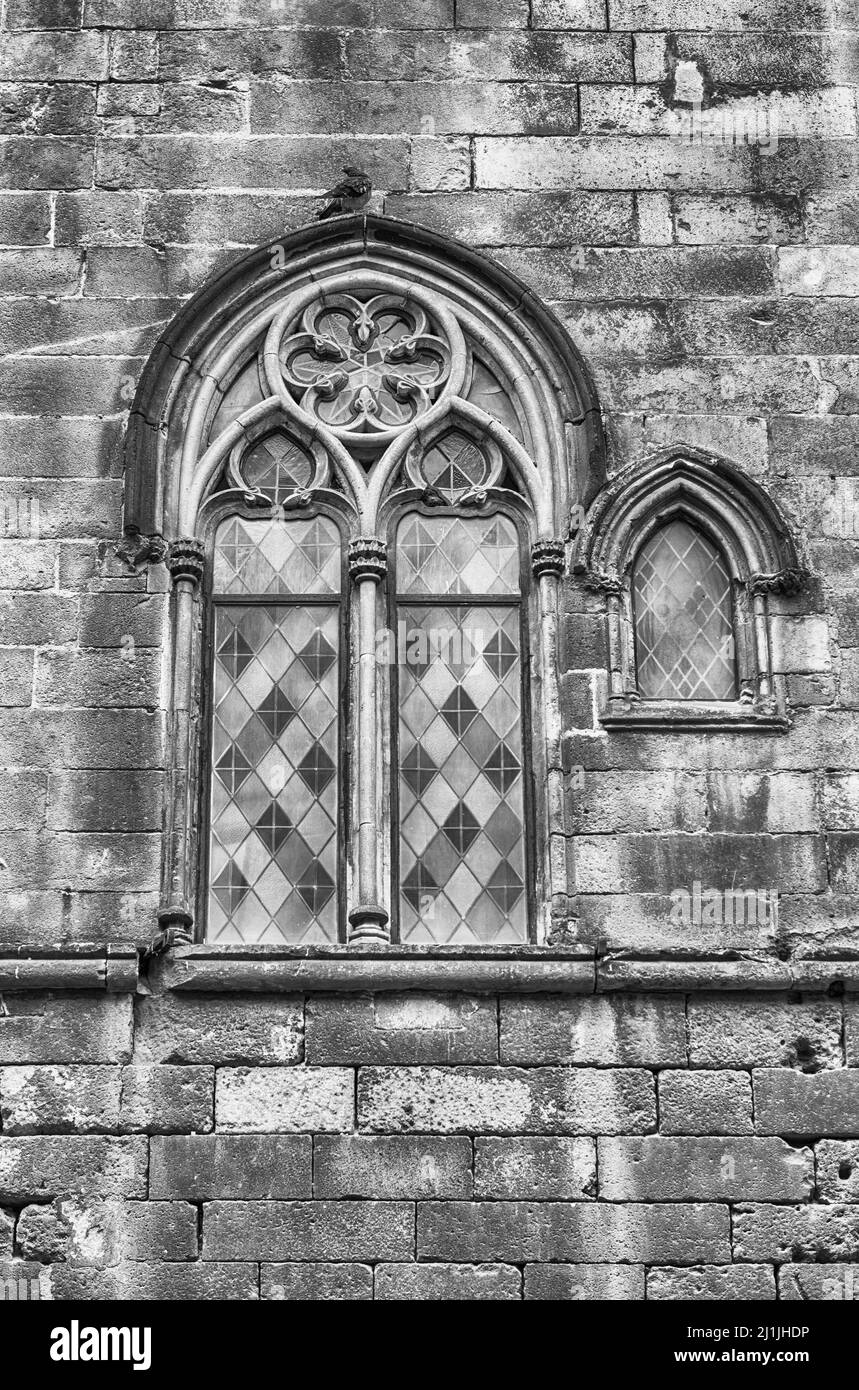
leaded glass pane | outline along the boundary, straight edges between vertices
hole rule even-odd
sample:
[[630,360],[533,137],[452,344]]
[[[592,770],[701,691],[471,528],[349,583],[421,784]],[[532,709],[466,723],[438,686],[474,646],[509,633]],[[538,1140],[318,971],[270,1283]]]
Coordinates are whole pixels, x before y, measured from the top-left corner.
[[518,607],[456,604],[400,608],[406,627],[405,655],[400,670],[399,746],[400,885],[400,929],[402,941],[471,944],[517,943],[527,940],[527,903],[525,862],[521,717],[521,674]]
[[483,452],[473,440],[460,432],[452,431],[430,447],[423,459],[422,468],[427,482],[436,488],[449,502],[457,501],[467,490],[484,482],[489,471]]
[[398,591],[404,594],[445,596],[449,594],[472,595],[519,594],[519,543],[515,525],[505,517],[494,516],[486,518],[430,517],[411,514],[401,522],[398,530],[397,553]]
[[638,688],[643,699],[730,700],[737,696],[730,578],[721,555],[707,538],[687,523],[677,519],[648,539],[636,561],[633,582]]
[[466,398],[497,419],[521,442],[524,438],[521,424],[509,394],[491,370],[478,359],[474,357],[471,384]]
[[338,610],[335,606],[229,605],[215,607],[213,687],[209,939],[222,942],[294,944],[337,941]]
[[217,532],[214,562],[214,592],[221,594],[253,595],[288,594],[336,594],[340,591],[341,547],[339,531],[331,519],[319,517],[304,521],[283,521],[276,517],[263,520],[231,517],[220,524]]
[[295,441],[281,431],[276,431],[266,436],[253,446],[242,459],[242,472],[247,484],[265,493],[276,505],[296,489],[305,488],[313,475],[313,460],[310,454]]

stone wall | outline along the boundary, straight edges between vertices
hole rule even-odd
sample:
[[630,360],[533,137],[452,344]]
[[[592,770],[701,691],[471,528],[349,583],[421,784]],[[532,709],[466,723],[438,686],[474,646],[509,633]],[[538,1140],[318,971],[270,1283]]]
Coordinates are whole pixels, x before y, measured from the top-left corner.
[[207,996],[99,997],[9,997],[0,1026],[0,1255],[2,1276],[42,1280],[42,1296],[99,1298],[362,1299],[631,1299],[852,1298],[859,1240],[859,1130],[859,1012],[853,1000],[705,993],[614,997],[421,995]]
[[[856,7],[769,0],[414,0],[4,0],[0,56],[0,805],[0,1254],[4,1279],[41,1268],[53,1296],[328,1296],[655,1297],[836,1297],[859,1245],[854,1167],[859,1139],[855,1006],[837,977],[855,978],[859,759],[857,362]],[[597,718],[607,681],[604,608],[570,583],[561,661],[584,956],[732,959],[731,992],[522,996],[197,996],[169,990],[76,993],[76,943],[144,945],[154,933],[162,846],[167,579],[162,565],[135,570],[115,552],[122,521],[124,423],[145,358],[185,298],[241,250],[306,223],[345,162],[366,166],[377,187],[371,207],[481,246],[555,308],[590,367],[604,412],[612,471],[681,441],[730,458],[771,491],[793,526],[814,578],[801,596],[775,599],[774,662],[791,715],[786,734],[605,732]],[[670,891],[695,883],[776,889],[779,927],[679,931],[668,917]],[[754,992],[763,972],[830,958],[814,993]],[[63,948],[53,992],[21,991],[20,959]]]

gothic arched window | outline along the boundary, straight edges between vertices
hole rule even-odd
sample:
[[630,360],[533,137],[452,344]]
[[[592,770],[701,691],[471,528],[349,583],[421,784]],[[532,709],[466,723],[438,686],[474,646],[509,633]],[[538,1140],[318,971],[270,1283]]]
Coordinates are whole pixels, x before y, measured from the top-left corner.
[[558,591],[571,506],[601,479],[601,440],[594,400],[577,356],[559,324],[510,277],[459,247],[385,219],[346,217],[252,254],[190,301],[143,376],[128,435],[127,529],[165,535],[174,589],[168,833],[160,919],[163,929],[221,944],[324,947],[340,941],[496,947],[547,941],[570,917],[571,893],[561,758],[557,660]]
[[620,475],[598,495],[577,538],[573,566],[588,588],[605,594],[609,650],[608,697],[600,719],[604,726],[717,727],[785,727],[784,692],[773,669],[769,595],[794,592],[806,578],[788,530],[773,502],[755,482],[725,462],[684,446]]

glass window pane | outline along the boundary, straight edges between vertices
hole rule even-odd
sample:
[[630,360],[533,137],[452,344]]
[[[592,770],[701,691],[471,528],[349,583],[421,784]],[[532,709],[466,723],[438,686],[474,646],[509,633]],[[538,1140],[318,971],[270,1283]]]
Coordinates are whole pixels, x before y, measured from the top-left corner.
[[319,517],[304,521],[284,521],[275,517],[263,520],[230,517],[218,526],[214,563],[214,592],[220,594],[255,595],[284,594],[335,594],[340,592],[341,544],[339,530],[331,519]]
[[720,554],[707,538],[684,521],[674,521],[653,535],[643,547],[634,565],[633,592],[639,693],[643,699],[732,700],[737,695],[730,577]]
[[336,606],[217,605],[214,632],[210,864],[209,941],[287,944],[336,941],[338,936],[337,849],[338,781],[338,682],[339,610]]
[[505,517],[472,518],[419,516],[413,514],[403,519],[398,529],[397,550],[397,583],[399,592],[405,594],[445,596],[449,594],[470,595],[518,594],[520,561],[518,534],[512,522]]
[[471,488],[483,484],[489,473],[488,464],[482,451],[472,439],[458,431],[451,431],[429,448],[422,461],[423,472],[427,482],[437,489],[448,501],[455,502]]
[[527,910],[521,726],[521,674],[518,606],[401,606],[406,638],[400,670],[399,748],[400,880],[400,931],[403,942],[497,944],[527,941]]
[[247,483],[265,493],[278,505],[292,490],[305,488],[313,475],[314,467],[312,455],[297,442],[281,431],[274,431],[257,442],[245,455],[242,461],[242,472]]

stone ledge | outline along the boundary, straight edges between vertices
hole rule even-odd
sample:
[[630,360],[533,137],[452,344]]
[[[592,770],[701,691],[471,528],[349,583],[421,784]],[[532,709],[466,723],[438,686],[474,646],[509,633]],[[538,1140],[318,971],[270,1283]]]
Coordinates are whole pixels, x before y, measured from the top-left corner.
[[319,952],[201,946],[178,947],[152,963],[147,983],[154,990],[210,992],[374,992],[420,990],[445,992],[590,994],[629,991],[639,992],[758,991],[859,992],[859,960],[807,960],[788,963],[760,956],[740,959],[587,959],[573,949],[525,947],[516,952],[434,951],[397,948],[357,950],[332,947]]
[[342,955],[250,957],[243,953],[237,958],[208,952],[206,948],[180,948],[153,962],[149,981],[154,989],[206,992],[362,992],[422,990],[446,992],[523,993],[542,992],[588,994],[595,992],[595,968],[592,960],[534,952],[526,956],[485,958],[417,955],[408,951],[389,951],[379,955],[353,951]]
[[138,954],[134,946],[116,945],[95,946],[70,944],[52,949],[0,944],[0,991],[13,992],[33,990],[95,990],[116,993],[134,993],[138,985]]
[[755,713],[749,707],[720,711],[715,708],[694,711],[678,706],[652,704],[650,708],[641,705],[621,711],[607,711],[600,716],[600,724],[608,731],[622,731],[632,729],[663,732],[697,732],[708,731],[745,732],[749,731],[780,734],[787,733],[790,727],[788,719],[784,715]]
[[693,957],[666,959],[631,957],[593,959],[580,948],[453,948],[363,948],[333,946],[321,948],[181,946],[153,959],[141,975],[136,949],[123,945],[66,945],[53,949],[0,944],[0,992],[79,990],[120,993],[177,991],[207,993],[357,993],[419,991],[522,994],[535,993],[582,994],[721,991],[859,993],[859,959],[808,959],[786,962],[762,956],[727,959]]

